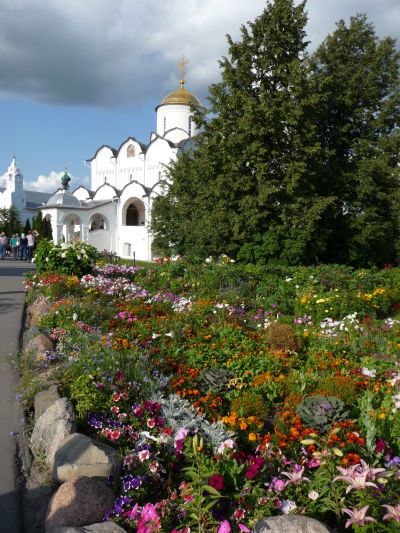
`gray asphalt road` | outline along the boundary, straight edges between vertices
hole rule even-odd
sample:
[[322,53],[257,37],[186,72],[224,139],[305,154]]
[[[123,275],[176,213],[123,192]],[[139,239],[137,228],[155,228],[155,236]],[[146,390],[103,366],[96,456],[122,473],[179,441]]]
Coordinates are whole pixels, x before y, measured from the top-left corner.
[[29,263],[14,261],[8,258],[0,261],[0,533],[20,533],[22,529],[22,509],[21,500],[16,485],[16,470],[15,466],[16,450],[16,438],[13,434],[21,428],[21,416],[16,399],[17,374],[9,364],[10,354],[15,354],[18,349],[18,344],[21,327],[25,296],[24,289],[24,272],[28,270],[34,270],[34,266]]

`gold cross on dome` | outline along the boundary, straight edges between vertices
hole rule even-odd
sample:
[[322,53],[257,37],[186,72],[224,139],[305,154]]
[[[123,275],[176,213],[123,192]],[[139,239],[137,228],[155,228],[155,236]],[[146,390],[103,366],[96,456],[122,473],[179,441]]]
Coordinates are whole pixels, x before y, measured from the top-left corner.
[[183,54],[179,63],[178,62],[178,67],[180,67],[181,72],[180,85],[182,89],[184,85],[184,73],[185,65],[186,65],[190,62],[188,59],[187,60]]

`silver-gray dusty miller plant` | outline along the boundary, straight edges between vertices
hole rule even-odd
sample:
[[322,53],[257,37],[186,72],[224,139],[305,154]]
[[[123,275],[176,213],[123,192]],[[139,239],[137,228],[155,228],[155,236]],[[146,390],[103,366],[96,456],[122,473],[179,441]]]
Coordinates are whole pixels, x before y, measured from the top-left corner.
[[210,443],[215,453],[225,440],[232,437],[233,433],[225,430],[221,421],[215,422],[210,424],[205,418],[203,414],[201,414],[186,400],[177,395],[171,395],[165,398],[159,394],[151,399],[157,402],[161,405],[161,416],[168,425],[173,429],[175,434],[181,428],[185,428],[191,433],[201,433]]

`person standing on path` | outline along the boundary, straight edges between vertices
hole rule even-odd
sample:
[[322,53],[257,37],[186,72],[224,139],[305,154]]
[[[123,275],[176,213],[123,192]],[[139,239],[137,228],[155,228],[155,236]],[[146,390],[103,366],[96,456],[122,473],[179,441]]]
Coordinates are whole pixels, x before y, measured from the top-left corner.
[[28,241],[27,236],[26,238],[25,233],[21,233],[21,237],[19,240],[19,257],[21,261],[27,261]]
[[8,238],[6,237],[4,232],[3,231],[0,235],[0,255],[2,260],[4,260],[6,256],[7,245],[8,243]]
[[17,259],[18,245],[18,238],[16,234],[13,234],[10,241],[11,251],[12,257],[15,261]]
[[27,260],[30,261],[32,260],[35,244],[35,239],[31,231],[28,231],[27,238],[28,247],[27,250]]

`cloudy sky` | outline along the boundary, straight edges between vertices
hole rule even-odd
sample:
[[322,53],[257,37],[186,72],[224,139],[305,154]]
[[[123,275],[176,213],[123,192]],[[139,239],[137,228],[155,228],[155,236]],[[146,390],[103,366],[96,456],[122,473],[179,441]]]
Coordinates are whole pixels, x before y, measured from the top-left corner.
[[[218,59],[227,52],[226,33],[238,38],[240,25],[260,14],[266,5],[264,0],[125,0],[0,0],[0,177],[6,171],[14,152],[23,173],[27,188],[54,191],[59,185],[59,178],[66,164],[73,178],[72,189],[82,182],[89,186],[90,169],[83,164],[103,143],[118,147],[129,134],[146,143],[155,125],[154,109],[164,96],[179,87],[179,72],[177,64],[182,54],[189,58],[184,86],[205,102],[209,84],[218,80]],[[388,35],[400,37],[400,0],[307,0],[309,19],[307,30],[311,48],[316,47],[335,27],[335,22],[342,18],[346,20],[355,13],[366,13],[380,37]]]

